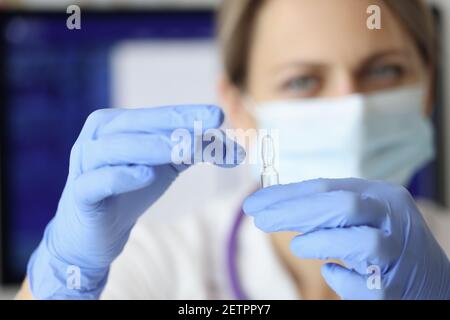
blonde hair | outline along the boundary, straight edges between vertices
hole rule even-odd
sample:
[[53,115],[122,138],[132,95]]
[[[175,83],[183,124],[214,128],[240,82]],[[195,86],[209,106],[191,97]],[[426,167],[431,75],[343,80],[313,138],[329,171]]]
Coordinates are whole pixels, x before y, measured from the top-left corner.
[[[255,19],[260,9],[266,0],[222,0],[222,4],[219,10],[218,17],[218,36],[221,49],[224,69],[227,76],[232,83],[239,87],[244,87],[246,82],[248,58],[255,23]],[[382,0],[399,20],[416,44],[425,62],[434,69],[437,59],[436,52],[437,52],[433,18],[431,11],[423,0]]]

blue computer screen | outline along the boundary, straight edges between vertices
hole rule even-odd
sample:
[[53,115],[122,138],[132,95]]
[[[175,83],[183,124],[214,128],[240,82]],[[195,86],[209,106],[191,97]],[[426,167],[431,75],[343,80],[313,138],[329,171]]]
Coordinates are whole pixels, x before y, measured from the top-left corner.
[[213,13],[205,11],[167,11],[130,13],[88,13],[82,11],[82,30],[67,30],[66,25],[67,14],[61,13],[4,13],[1,17],[1,50],[2,70],[1,77],[2,139],[1,143],[2,157],[2,234],[3,280],[7,282],[18,282],[23,276],[28,258],[42,236],[45,226],[55,213],[68,171],[70,149],[77,137],[87,116],[95,109],[108,107],[110,103],[110,76],[109,57],[113,47],[122,41],[133,39],[156,39],[160,40],[212,38],[214,32]]

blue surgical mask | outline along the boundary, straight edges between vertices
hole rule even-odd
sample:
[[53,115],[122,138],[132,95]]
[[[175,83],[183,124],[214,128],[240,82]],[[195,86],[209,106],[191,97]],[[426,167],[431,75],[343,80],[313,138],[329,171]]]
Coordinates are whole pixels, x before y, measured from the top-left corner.
[[[260,129],[268,129],[278,131],[276,165],[280,178],[280,183],[288,183],[317,178],[345,178],[352,177],[388,181],[399,184],[407,185],[415,173],[434,158],[433,128],[429,119],[424,113],[425,90],[420,86],[416,86],[370,94],[356,94],[344,97],[295,100],[265,103],[254,107],[252,111]],[[253,165],[256,176],[260,173],[258,166]]]

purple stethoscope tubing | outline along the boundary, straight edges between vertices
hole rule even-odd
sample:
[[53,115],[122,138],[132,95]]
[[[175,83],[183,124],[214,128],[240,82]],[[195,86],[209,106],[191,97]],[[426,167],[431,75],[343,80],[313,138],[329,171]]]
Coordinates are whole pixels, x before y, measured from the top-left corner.
[[246,296],[242,289],[239,279],[239,275],[236,261],[238,248],[238,236],[239,228],[242,223],[244,216],[242,209],[240,209],[233,223],[232,227],[228,241],[227,255],[228,267],[228,272],[230,280],[231,286],[235,299],[240,300],[247,300]]

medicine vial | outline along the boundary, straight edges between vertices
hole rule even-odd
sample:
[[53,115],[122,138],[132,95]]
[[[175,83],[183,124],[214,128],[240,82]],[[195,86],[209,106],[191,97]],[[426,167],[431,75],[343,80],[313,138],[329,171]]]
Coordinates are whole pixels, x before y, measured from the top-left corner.
[[279,175],[274,166],[275,156],[275,150],[273,138],[269,135],[265,135],[262,139],[261,144],[261,152],[262,162],[263,166],[261,174],[261,187],[264,188],[275,185],[279,185]]

